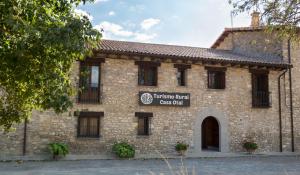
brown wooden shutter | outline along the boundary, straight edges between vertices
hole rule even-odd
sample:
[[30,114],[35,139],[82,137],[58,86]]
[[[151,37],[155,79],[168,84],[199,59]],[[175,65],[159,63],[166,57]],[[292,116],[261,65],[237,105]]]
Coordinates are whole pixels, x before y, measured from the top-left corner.
[[220,76],[221,85],[221,89],[225,89],[226,85],[226,77],[225,72],[221,72],[221,78]]
[[86,117],[79,117],[79,135],[82,136],[86,136],[88,134],[87,131],[88,125],[88,121]]
[[99,130],[98,125],[99,121],[98,123],[99,118],[97,117],[90,117],[89,120],[89,136],[93,137],[97,137],[99,134]]
[[150,129],[150,118],[148,117],[144,117],[144,135],[149,135],[150,131],[149,133]]
[[138,135],[144,135],[144,126],[145,128],[144,121],[144,117],[138,117]]
[[157,67],[153,67],[154,74],[153,72],[154,76],[153,74],[154,78],[153,81],[154,79],[153,85],[156,86],[157,86],[158,76],[158,68]]
[[252,106],[256,106],[257,104],[257,97],[256,99],[257,91],[257,76],[253,73],[251,74],[252,84],[251,82],[252,86]]
[[101,117],[105,114],[102,112],[81,112],[79,113],[78,122],[78,137],[99,137],[100,135],[100,117]]

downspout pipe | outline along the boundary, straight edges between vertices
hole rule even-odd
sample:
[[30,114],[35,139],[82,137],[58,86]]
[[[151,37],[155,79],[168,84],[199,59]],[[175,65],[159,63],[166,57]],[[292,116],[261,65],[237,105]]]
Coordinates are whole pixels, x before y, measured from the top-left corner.
[[[291,129],[291,144],[292,152],[294,152],[295,151],[294,146],[294,129],[293,108],[293,99],[292,82],[292,71],[290,66],[288,70],[289,72],[289,85],[290,101],[290,113]],[[289,38],[288,43],[288,61],[290,65],[291,63],[291,41]]]
[[279,122],[279,149],[281,153],[283,151],[282,144],[282,115],[281,100],[281,77],[287,73],[285,72],[289,71],[286,69],[279,75],[278,80],[278,103],[279,107],[278,105]]

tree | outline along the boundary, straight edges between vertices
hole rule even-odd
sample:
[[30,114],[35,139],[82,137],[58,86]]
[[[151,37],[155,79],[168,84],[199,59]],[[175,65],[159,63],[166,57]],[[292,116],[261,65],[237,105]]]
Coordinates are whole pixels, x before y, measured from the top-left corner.
[[290,38],[294,40],[298,40],[299,29],[298,29],[300,22],[300,0],[229,0],[229,3],[231,3],[235,9],[236,14],[241,12],[253,10],[261,12],[261,18],[263,22],[267,27],[270,31],[277,30],[279,37]]
[[87,1],[93,2],[93,0],[2,0],[0,3],[0,102],[0,126],[7,131],[11,128],[14,123],[19,123],[29,118],[31,115],[32,110],[44,110],[53,109],[57,114],[65,111],[73,105],[70,97],[73,93],[71,82],[69,77],[72,65],[77,60],[82,59],[86,56],[92,54],[92,49],[96,47],[101,35],[97,30],[93,29],[91,22],[84,16],[77,15],[74,11],[74,7]]

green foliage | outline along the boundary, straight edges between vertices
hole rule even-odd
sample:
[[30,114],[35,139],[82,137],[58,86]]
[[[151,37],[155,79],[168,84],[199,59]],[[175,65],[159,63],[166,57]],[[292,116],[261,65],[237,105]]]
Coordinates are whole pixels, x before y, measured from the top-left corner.
[[74,12],[74,8],[80,3],[93,2],[93,0],[72,0],[68,1],[62,0],[2,0],[0,3],[0,102],[0,124],[5,130],[9,130],[13,123],[19,123],[30,117],[32,109],[41,110],[53,109],[57,114],[65,111],[73,105],[69,97],[74,94],[70,79],[71,67],[76,60],[82,59],[86,56],[92,54],[92,49],[96,48],[101,36],[99,32],[93,28],[91,23],[87,17],[78,15]]
[[129,143],[123,142],[119,143],[116,143],[114,144],[112,149],[115,154],[120,158],[133,158],[135,154],[135,150],[133,146],[128,144]]
[[244,147],[247,151],[250,150],[255,150],[259,147],[258,146],[256,143],[252,142],[245,142],[243,145],[243,149]]
[[295,41],[299,41],[298,32],[298,27],[300,23],[300,17],[299,13],[300,7],[300,1],[291,0],[285,1],[275,0],[271,1],[261,0],[229,0],[229,3],[231,3],[235,9],[234,12],[237,14],[245,11],[249,11],[253,10],[261,12],[263,22],[267,27],[267,31],[270,32],[276,30],[279,37],[282,38],[290,38]]
[[49,149],[52,154],[54,159],[58,156],[65,156],[69,153],[69,149],[67,145],[63,143],[50,143],[49,145]]
[[186,151],[188,149],[189,145],[182,142],[177,142],[177,144],[175,146],[175,150],[178,151]]

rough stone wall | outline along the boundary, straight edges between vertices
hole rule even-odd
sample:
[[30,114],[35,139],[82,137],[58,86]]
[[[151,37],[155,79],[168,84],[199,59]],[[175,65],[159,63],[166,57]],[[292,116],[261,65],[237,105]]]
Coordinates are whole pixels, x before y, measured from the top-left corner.
[[23,153],[23,134],[24,124],[21,124],[17,125],[17,124],[12,127],[18,128],[16,130],[8,133],[0,133],[0,157],[3,156],[8,155],[12,155],[16,156],[24,154]]
[[269,34],[263,31],[255,31],[253,32],[237,32],[229,34],[224,40],[218,47],[218,49],[230,50],[233,50],[233,52],[245,55],[254,56],[277,56],[282,57],[282,42],[280,39],[276,39],[275,34]]
[[[291,63],[293,64],[292,73],[292,84],[293,100],[294,132],[295,147],[295,151],[300,151],[300,117],[299,119],[300,113],[300,58],[299,60],[300,54],[300,47],[299,42],[291,42]],[[284,108],[285,113],[284,114],[284,131],[286,136],[285,141],[288,146],[286,147],[286,151],[290,151],[291,149],[291,126],[290,107],[289,80],[288,71],[285,76],[282,80],[283,84],[282,90],[283,99],[282,105]],[[283,43],[283,52],[285,60],[288,60],[288,43],[286,39]]]
[[[269,55],[276,55],[281,56],[284,61],[288,62],[288,51],[287,40],[282,40],[276,39],[276,34],[269,35],[262,31],[258,32],[239,32],[234,34],[234,47],[232,44],[232,33],[222,42],[218,48],[219,49],[233,50],[234,52],[256,56],[258,55],[254,53]],[[300,47],[298,42],[292,42],[291,47],[291,60],[293,65],[292,72],[293,103],[294,121],[294,130],[295,148],[295,152],[300,150],[300,88]],[[283,151],[291,151],[291,128],[290,105],[289,80],[289,76],[288,71],[281,79],[281,92],[282,120],[282,137]],[[277,101],[278,104],[278,98],[273,98],[273,102]],[[278,89],[273,92],[275,92],[278,97]]]
[[[74,107],[68,112],[61,115],[57,115],[51,111],[41,112],[35,111],[28,126],[28,133],[27,152],[29,155],[47,153],[47,143],[58,141],[62,141],[67,142],[70,146],[72,154],[99,154],[110,153],[111,147],[114,142],[124,140],[134,144],[138,153],[153,153],[158,150],[164,153],[169,153],[174,152],[174,146],[177,141],[185,141],[193,147],[194,137],[202,137],[193,131],[195,127],[202,127],[193,125],[200,111],[208,107],[221,111],[228,118],[228,143],[231,152],[237,152],[242,151],[242,143],[249,134],[253,135],[259,146],[259,152],[270,152],[279,150],[278,137],[279,139],[278,126],[277,79],[279,71],[270,71],[269,78],[269,89],[272,94],[273,103],[271,108],[252,108],[251,99],[251,75],[248,69],[227,67],[226,76],[226,89],[222,90],[207,89],[207,73],[203,65],[194,65],[187,71],[187,87],[181,87],[177,86],[176,75],[176,68],[174,68],[172,63],[162,63],[158,70],[158,87],[137,86],[138,66],[135,65],[133,60],[129,60],[113,59],[107,58],[105,63],[102,64],[101,70],[102,88],[103,86],[102,104],[92,105],[77,104],[74,97]],[[138,91],[173,92],[186,92],[191,93],[191,107],[177,107],[139,106],[138,101]],[[74,111],[84,111],[82,110],[97,111],[103,111],[105,116],[101,118],[100,135],[102,136],[98,139],[91,139],[77,138],[77,116],[74,116]],[[7,139],[2,134],[0,138],[1,150],[1,155],[8,154],[19,154],[22,148],[21,143],[23,134],[21,125],[14,134],[16,139]],[[153,112],[153,117],[151,120],[151,136],[137,136],[137,119],[134,112]],[[78,64],[75,64],[73,73],[74,81],[78,81]],[[192,151],[202,150],[198,147],[193,149]]]

